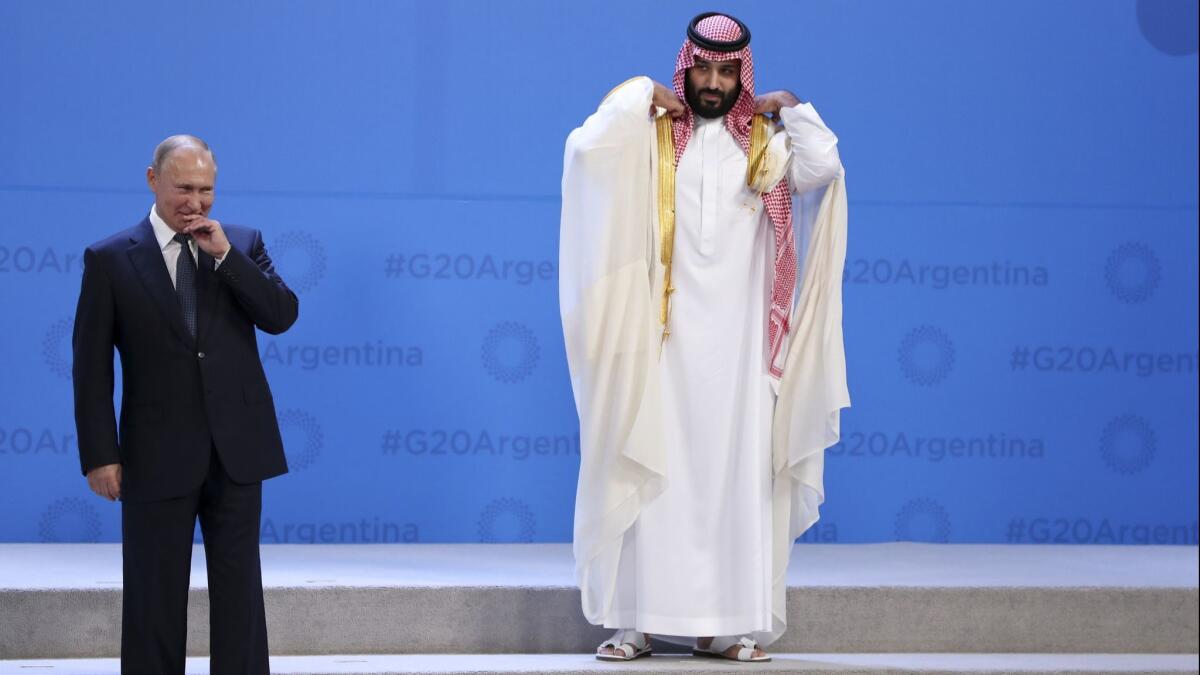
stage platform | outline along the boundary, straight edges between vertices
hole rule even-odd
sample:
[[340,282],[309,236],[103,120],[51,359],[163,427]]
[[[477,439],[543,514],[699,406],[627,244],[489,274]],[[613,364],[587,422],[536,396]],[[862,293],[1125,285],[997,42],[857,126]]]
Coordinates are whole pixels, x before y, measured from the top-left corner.
[[[789,632],[773,648],[778,663],[799,672],[1197,672],[1199,550],[1194,547],[988,546],[988,545],[798,545],[789,570]],[[272,653],[284,656],[343,654],[372,656],[279,660],[273,668],[286,673],[348,672],[590,672],[604,665],[585,658],[609,632],[587,625],[579,611],[569,545],[264,545],[263,566]],[[0,672],[32,672],[14,660],[117,657],[120,617],[120,553],[118,544],[0,544]],[[207,654],[207,601],[202,548],[196,547],[189,623],[189,653]],[[706,664],[717,670],[702,671],[688,658],[656,656],[652,664],[621,664],[628,673],[696,669],[696,672],[725,672],[736,664]],[[55,672],[116,672],[114,662],[37,661]]]
[[[585,654],[495,654],[491,655],[383,655],[271,657],[271,672],[277,675],[501,675],[563,675],[689,673],[748,675],[755,673],[780,673],[848,675],[942,675],[957,674],[980,675],[1024,675],[1181,674],[1198,672],[1196,655],[1086,655],[1000,654],[988,655],[932,654],[774,654],[771,664],[734,664],[676,656],[656,656],[622,664],[602,663]],[[0,661],[0,675],[27,675],[46,672],[52,675],[119,675],[119,662],[115,659]],[[188,675],[209,675],[207,659],[191,658],[186,671]]]

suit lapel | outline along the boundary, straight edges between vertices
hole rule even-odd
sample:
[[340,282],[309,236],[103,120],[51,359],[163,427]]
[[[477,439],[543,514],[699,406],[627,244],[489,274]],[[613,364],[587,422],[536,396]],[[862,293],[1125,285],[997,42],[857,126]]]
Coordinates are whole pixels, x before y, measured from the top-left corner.
[[191,346],[195,344],[184,320],[181,306],[167,270],[162,253],[148,217],[139,226],[131,246],[126,252],[137,272],[141,282],[166,320],[181,339]]

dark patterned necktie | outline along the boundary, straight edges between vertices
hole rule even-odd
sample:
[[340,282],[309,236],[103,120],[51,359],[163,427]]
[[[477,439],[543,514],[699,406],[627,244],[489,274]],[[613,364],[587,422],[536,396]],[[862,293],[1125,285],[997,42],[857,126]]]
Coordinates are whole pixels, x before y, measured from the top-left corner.
[[178,233],[173,236],[174,241],[180,243],[182,249],[177,259],[175,285],[182,309],[185,322],[192,336],[196,335],[197,300],[196,285],[196,264],[190,248],[191,235]]

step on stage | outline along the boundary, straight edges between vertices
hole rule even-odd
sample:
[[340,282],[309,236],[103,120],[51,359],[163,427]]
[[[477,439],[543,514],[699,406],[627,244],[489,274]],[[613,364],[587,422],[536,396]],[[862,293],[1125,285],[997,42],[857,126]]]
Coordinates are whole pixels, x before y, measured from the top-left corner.
[[[922,545],[900,543],[871,545],[802,545],[795,551],[789,573],[789,632],[771,648],[773,664],[743,665],[666,654],[679,648],[656,644],[656,657],[625,664],[600,664],[589,655],[611,632],[587,625],[580,614],[569,545],[264,545],[263,570],[273,673],[526,673],[657,672],[1008,673],[1197,672],[1200,556],[1196,547]],[[117,673],[120,617],[120,550],[115,544],[4,544],[0,554],[0,673]],[[189,616],[189,654],[207,654],[207,610],[203,549],[195,551]],[[206,658],[190,659],[188,673],[208,673]]]

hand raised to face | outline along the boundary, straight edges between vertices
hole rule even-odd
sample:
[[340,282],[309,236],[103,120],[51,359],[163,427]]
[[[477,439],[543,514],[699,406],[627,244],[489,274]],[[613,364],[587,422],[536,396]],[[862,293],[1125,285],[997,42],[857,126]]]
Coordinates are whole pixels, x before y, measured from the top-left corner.
[[192,235],[199,248],[215,258],[221,258],[229,252],[230,245],[221,225],[218,221],[197,215],[183,218],[184,227],[182,233]]

